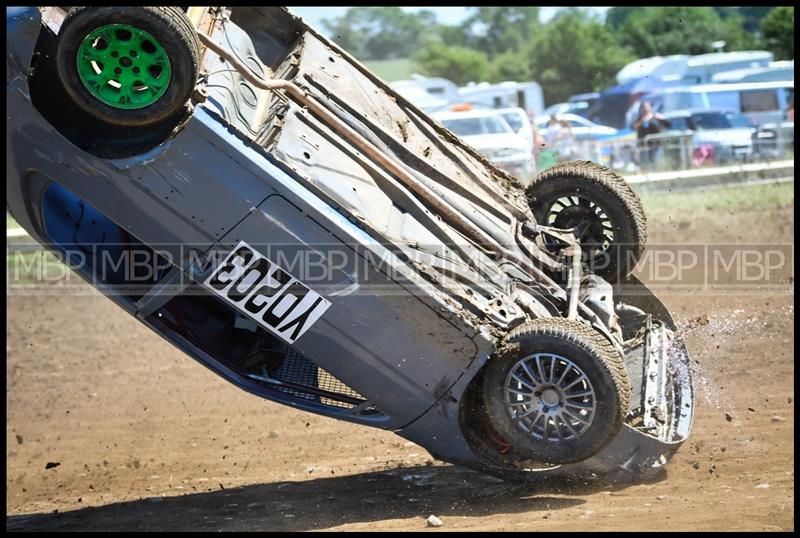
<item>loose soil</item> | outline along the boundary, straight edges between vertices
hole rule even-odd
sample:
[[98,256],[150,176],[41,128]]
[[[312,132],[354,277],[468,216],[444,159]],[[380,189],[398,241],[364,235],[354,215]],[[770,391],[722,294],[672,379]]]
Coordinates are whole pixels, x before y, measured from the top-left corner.
[[[516,485],[433,460],[426,451],[390,433],[304,413],[244,393],[187,357],[94,291],[76,296],[7,296],[7,529],[16,530],[425,530],[429,514],[441,518],[444,530],[677,530],[681,529],[794,530],[794,439],[793,286],[791,282],[784,290],[772,288],[767,292],[669,293],[660,295],[686,332],[687,344],[696,366],[696,413],[692,434],[657,481],[633,485],[556,482]],[[649,223],[651,243],[793,243],[793,203],[739,210],[721,207],[704,211],[656,213]]]

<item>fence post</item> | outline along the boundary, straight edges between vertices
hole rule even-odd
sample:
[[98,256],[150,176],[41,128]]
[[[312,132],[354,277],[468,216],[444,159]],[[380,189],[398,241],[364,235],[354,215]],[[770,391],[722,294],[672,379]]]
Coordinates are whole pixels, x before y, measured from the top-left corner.
[[776,125],[776,159],[783,159],[785,152],[785,140],[783,124],[780,120]]
[[688,135],[684,135],[682,139],[681,144],[682,161],[683,169],[691,169],[693,164],[692,159],[692,135],[690,134]]

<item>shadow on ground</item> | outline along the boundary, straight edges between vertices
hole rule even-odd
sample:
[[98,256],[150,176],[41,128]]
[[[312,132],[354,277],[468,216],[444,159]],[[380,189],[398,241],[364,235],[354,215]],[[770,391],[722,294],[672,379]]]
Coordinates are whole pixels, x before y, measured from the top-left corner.
[[510,483],[462,468],[420,466],[337,477],[333,476],[302,481],[254,485],[175,497],[157,497],[65,512],[7,516],[7,530],[22,531],[66,530],[227,531],[302,531],[328,528],[346,524],[421,517],[435,514],[440,517],[457,516],[478,517],[499,514],[552,511],[579,506],[585,502],[580,496],[625,487],[600,481],[583,482],[561,479],[537,483]]

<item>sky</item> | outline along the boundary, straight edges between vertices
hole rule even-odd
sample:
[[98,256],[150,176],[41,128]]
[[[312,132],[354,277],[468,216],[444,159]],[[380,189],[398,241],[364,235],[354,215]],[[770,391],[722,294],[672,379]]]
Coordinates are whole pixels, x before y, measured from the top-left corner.
[[[325,30],[321,23],[323,19],[331,19],[343,16],[349,8],[340,6],[332,7],[289,7],[290,11],[300,16],[310,25],[325,35]],[[422,10],[429,10],[435,13],[438,21],[443,24],[450,25],[457,25],[470,15],[467,7],[428,7],[416,6],[414,7],[401,7],[404,11],[414,12]],[[540,19],[544,22],[548,22],[562,7],[540,7]],[[609,7],[592,6],[579,8],[593,11],[599,15],[604,16]]]

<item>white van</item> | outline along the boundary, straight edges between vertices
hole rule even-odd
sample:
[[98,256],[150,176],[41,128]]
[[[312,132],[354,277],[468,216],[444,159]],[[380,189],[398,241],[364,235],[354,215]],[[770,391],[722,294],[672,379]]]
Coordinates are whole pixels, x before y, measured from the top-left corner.
[[793,96],[794,80],[769,82],[718,84],[708,84],[663,88],[642,96],[626,113],[626,124],[629,128],[636,120],[640,104],[644,101],[650,101],[655,111],[665,113],[688,109],[709,109],[730,110],[744,114],[756,127],[765,123],[780,122]]
[[533,113],[540,116],[544,109],[543,93],[540,85],[535,82],[519,82],[508,81],[496,84],[490,84],[485,82],[477,84],[473,83],[459,88],[461,102],[494,109],[517,107],[524,109],[529,115]]
[[429,114],[435,112],[447,109],[451,105],[447,100],[439,98],[425,90],[425,88],[416,85],[412,82],[406,83],[397,84],[393,83],[391,86],[396,92],[418,108]]
[[420,108],[429,113],[445,109],[448,105],[459,101],[460,97],[457,85],[450,80],[438,77],[429,78],[415,73],[411,75],[411,79],[394,81],[389,84],[391,88]]

